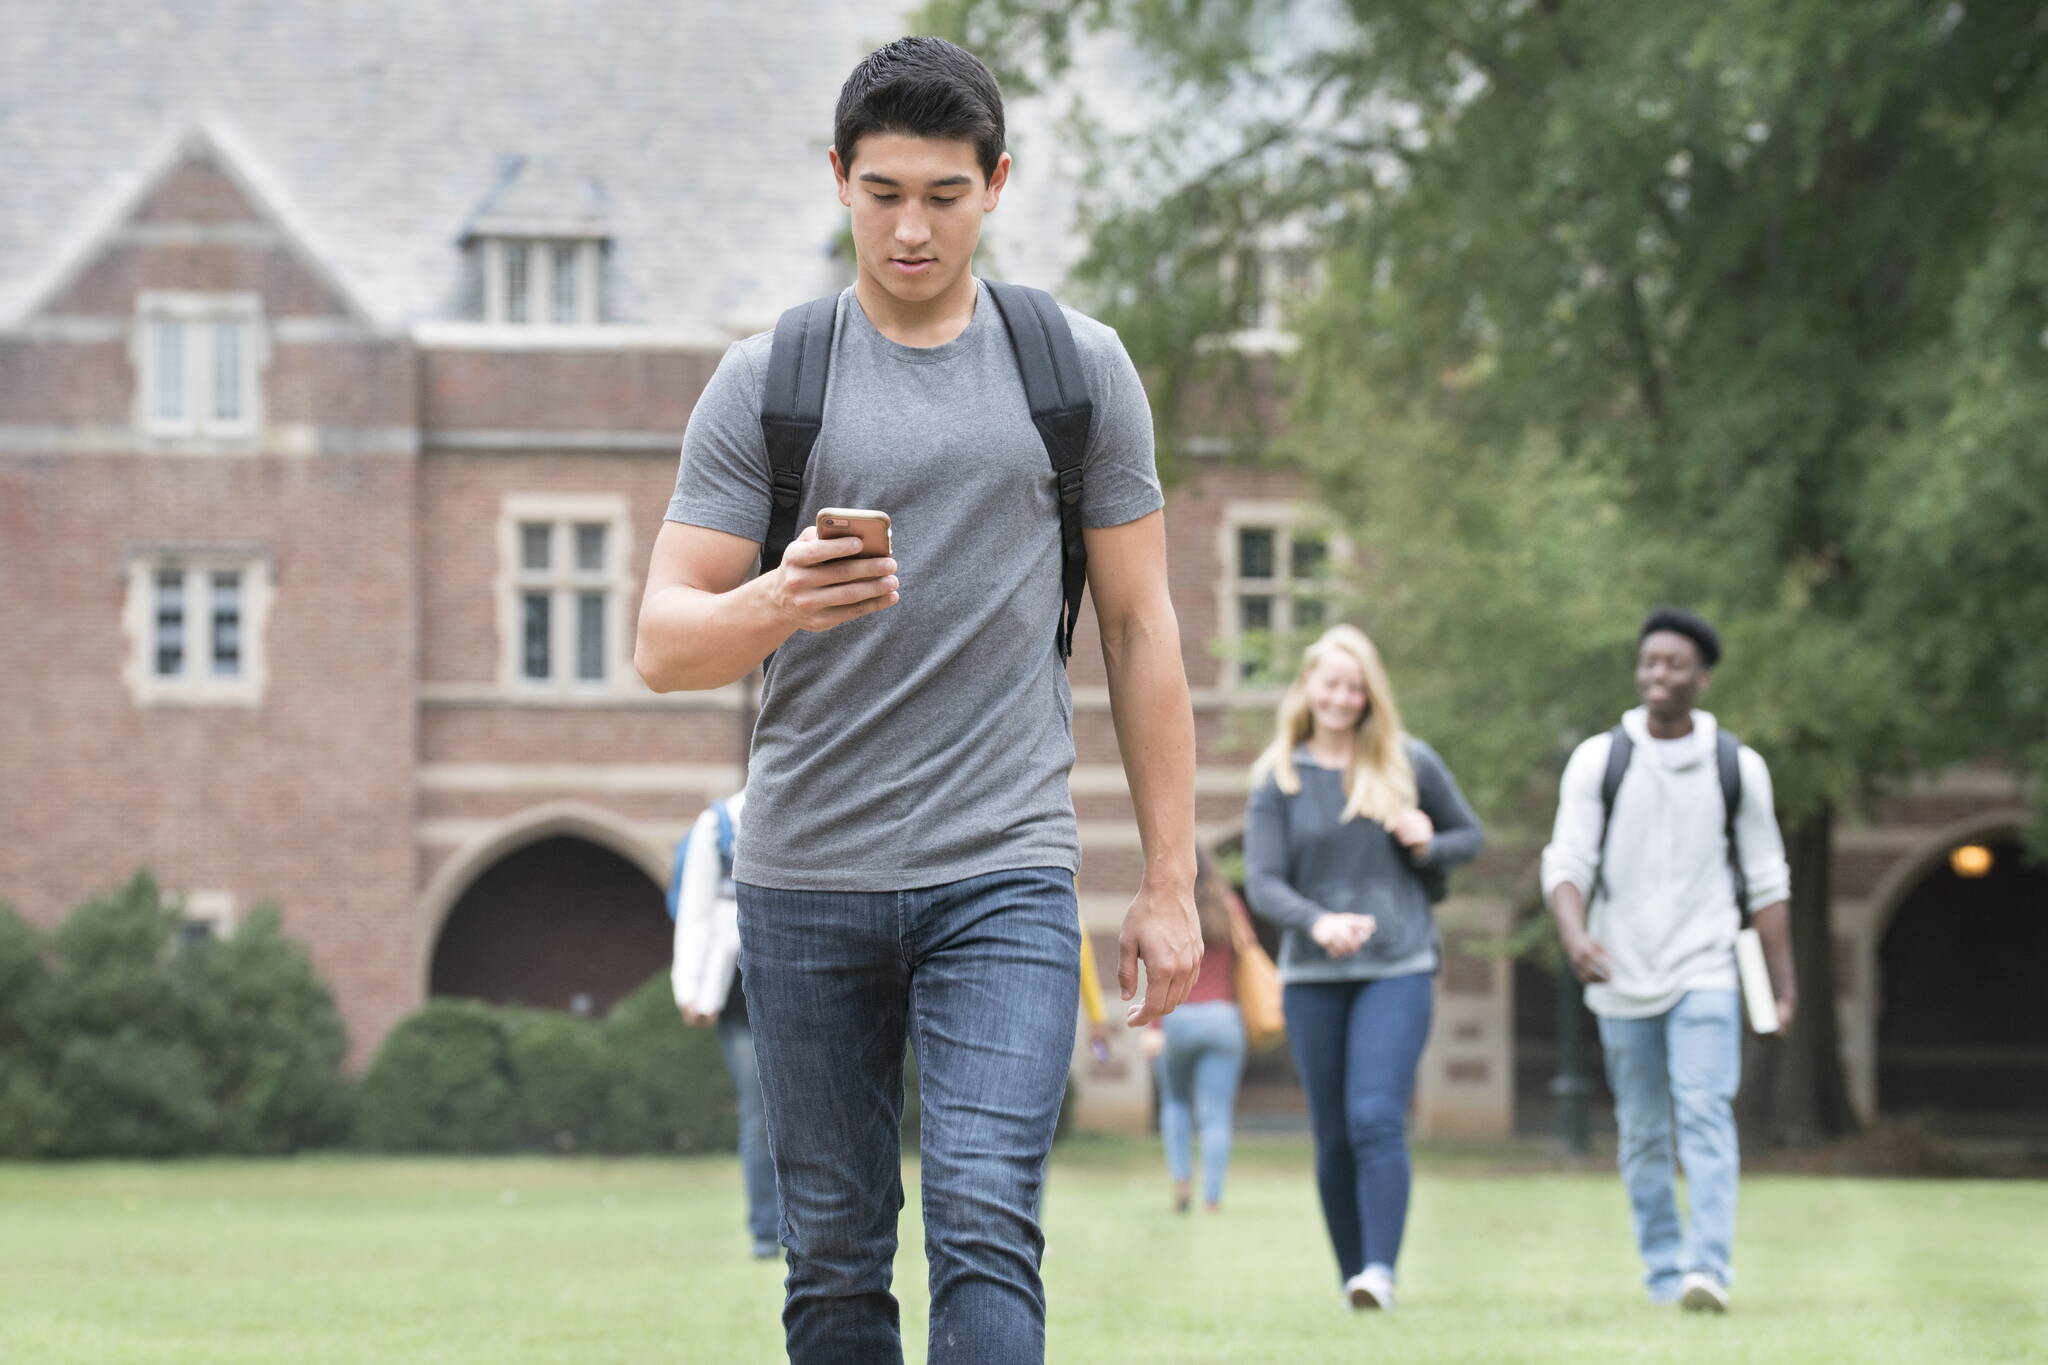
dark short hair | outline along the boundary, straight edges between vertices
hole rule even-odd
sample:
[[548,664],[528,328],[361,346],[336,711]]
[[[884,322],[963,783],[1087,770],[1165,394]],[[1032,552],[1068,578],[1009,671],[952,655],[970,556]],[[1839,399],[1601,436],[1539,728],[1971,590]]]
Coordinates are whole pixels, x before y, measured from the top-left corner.
[[992,179],[1006,145],[1002,95],[994,75],[976,56],[942,38],[904,36],[875,51],[860,62],[842,87],[835,114],[834,144],[843,165],[851,165],[859,139],[869,134],[891,133],[972,142],[985,177]]
[[1655,609],[1645,618],[1638,635],[1638,645],[1652,633],[1673,632],[1689,638],[1696,646],[1704,666],[1710,669],[1716,666],[1721,658],[1722,648],[1720,637],[1713,627],[1697,614],[1678,608],[1665,606]]

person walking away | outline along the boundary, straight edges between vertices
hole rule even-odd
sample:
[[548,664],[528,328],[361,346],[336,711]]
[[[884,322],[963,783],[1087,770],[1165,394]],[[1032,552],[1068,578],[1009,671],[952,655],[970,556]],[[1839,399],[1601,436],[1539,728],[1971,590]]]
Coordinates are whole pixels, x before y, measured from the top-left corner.
[[674,996],[686,1026],[715,1028],[726,1068],[736,1091],[740,1149],[752,1253],[758,1260],[777,1257],[780,1210],[766,1134],[759,1072],[739,969],[739,939],[736,896],[732,876],[732,851],[745,799],[744,789],[704,810],[678,847],[668,903],[675,922],[672,982]]
[[1074,751],[1066,662],[1083,591],[1092,594],[1117,735],[1136,814],[1143,872],[1120,938],[1119,983],[1132,1027],[1160,1018],[1184,1000],[1200,965],[1194,882],[1193,718],[1171,597],[1149,407],[1134,366],[1113,331],[1033,290],[978,280],[969,270],[982,226],[1009,180],[1000,89],[978,58],[937,38],[903,38],[867,56],[842,87],[828,159],[838,204],[849,208],[855,282],[728,349],[690,416],[674,497],[651,556],[634,660],[652,690],[716,689],[768,662],[734,867],[745,980],[787,1247],[784,1344],[792,1362],[900,1363],[899,1309],[890,1287],[901,1203],[900,1119],[906,1039],[920,1073],[923,1205],[930,1276],[929,1361],[1002,1365],[1043,1360],[1045,1306],[1035,1205],[1069,1071],[1079,1008],[1078,832],[1069,790]]
[[[1790,1027],[1797,1008],[1787,904],[1790,883],[1767,764],[1696,706],[1723,654],[1718,633],[1695,613],[1662,607],[1649,615],[1639,630],[1634,680],[1641,703],[1612,730],[1577,745],[1564,771],[1552,840],[1543,852],[1541,878],[1564,950],[1598,1024],[1619,1130],[1619,1161],[1651,1301],[1716,1313],[1728,1308],[1739,1164],[1733,1104],[1740,1074],[1741,1014],[1734,943],[1747,917],[1763,941],[1781,1031]],[[1690,1190],[1691,1223],[1682,1225],[1675,1199],[1674,1136]]]
[[1218,874],[1206,849],[1199,849],[1195,895],[1203,938],[1202,968],[1186,1003],[1143,1034],[1145,1052],[1153,1059],[1160,1100],[1160,1126],[1176,1211],[1186,1213],[1191,1204],[1193,1143],[1196,1130],[1200,1133],[1204,1205],[1209,1212],[1219,1212],[1230,1153],[1235,1103],[1247,1052],[1246,1030],[1235,992],[1234,918],[1245,913]]
[[1391,1309],[1413,1177],[1403,1125],[1433,1013],[1433,980],[1443,960],[1432,909],[1447,870],[1474,858],[1483,844],[1483,830],[1445,763],[1428,744],[1405,733],[1386,669],[1372,641],[1356,627],[1337,624],[1310,646],[1278,708],[1275,737],[1255,765],[1246,825],[1247,895],[1253,911],[1283,926],[1280,965],[1287,1036],[1309,1102],[1320,1200],[1345,1295],[1355,1309]]

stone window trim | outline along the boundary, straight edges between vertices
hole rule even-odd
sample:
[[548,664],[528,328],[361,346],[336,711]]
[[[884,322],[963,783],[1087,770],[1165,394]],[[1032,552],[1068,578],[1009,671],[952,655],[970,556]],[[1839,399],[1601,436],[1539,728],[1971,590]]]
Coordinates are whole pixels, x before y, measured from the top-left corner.
[[483,289],[483,321],[501,326],[591,326],[601,323],[602,239],[587,237],[486,235],[480,239]]
[[[1306,505],[1294,502],[1241,501],[1228,504],[1218,526],[1217,639],[1221,645],[1216,685],[1225,695],[1246,701],[1276,702],[1291,679],[1293,664],[1281,660],[1276,669],[1278,676],[1262,677],[1249,673],[1238,649],[1249,629],[1264,628],[1281,634],[1304,633],[1336,622],[1320,589],[1313,598],[1299,590],[1306,580],[1296,572],[1296,543],[1321,545],[1320,562],[1332,566],[1350,561],[1350,542],[1326,528]],[[1241,533],[1262,530],[1273,532],[1271,560],[1264,574],[1248,575],[1240,557]],[[1248,628],[1242,616],[1245,598],[1263,598],[1269,603],[1270,625]],[[1296,621],[1297,602],[1316,600],[1322,619]]]
[[[130,356],[135,375],[133,421],[143,449],[156,453],[209,454],[249,454],[258,451],[265,420],[261,375],[271,359],[271,339],[260,296],[253,292],[146,290],[138,292],[130,342]],[[174,362],[162,346],[160,324],[178,324],[181,329]],[[166,412],[165,387],[176,385],[175,412]],[[222,328],[234,329],[224,347]],[[175,365],[176,373],[167,373],[167,361]]]
[[[548,697],[570,702],[646,695],[646,688],[631,665],[631,611],[636,599],[628,500],[617,494],[527,494],[509,494],[502,499],[498,527],[498,573],[495,584],[498,655],[497,683],[500,693],[517,698]],[[547,643],[548,677],[528,677],[525,667],[526,627],[524,597],[545,591],[550,600]],[[601,678],[579,677],[580,598],[602,593]],[[525,526],[549,526],[550,566],[543,571],[524,568]],[[602,527],[603,561],[598,569],[578,568],[579,527]]]
[[182,936],[187,943],[201,939],[220,940],[232,936],[237,924],[237,900],[231,892],[223,890],[198,890],[185,892],[179,900],[183,923]]
[[[137,706],[258,706],[267,691],[267,631],[275,600],[275,568],[267,548],[239,546],[155,546],[135,548],[127,555],[123,572],[126,590],[122,622],[127,644],[124,679]],[[158,670],[158,582],[162,574],[182,574],[181,668],[173,675]],[[212,664],[217,607],[232,613],[235,667],[231,673],[218,672]],[[231,593],[218,588],[216,575],[235,575]]]

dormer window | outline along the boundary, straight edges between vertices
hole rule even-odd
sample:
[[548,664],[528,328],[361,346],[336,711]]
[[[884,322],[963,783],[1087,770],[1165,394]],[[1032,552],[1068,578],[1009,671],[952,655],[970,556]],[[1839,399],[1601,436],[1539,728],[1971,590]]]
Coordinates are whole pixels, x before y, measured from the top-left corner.
[[464,230],[461,241],[476,250],[481,269],[481,311],[485,323],[514,326],[585,326],[602,322],[602,254],[609,235],[603,191],[596,180],[569,167],[513,156],[500,166],[499,179]]
[[595,239],[576,240],[506,237],[487,237],[482,240],[484,280],[484,321],[512,325],[591,325],[600,321],[599,296],[602,245]]

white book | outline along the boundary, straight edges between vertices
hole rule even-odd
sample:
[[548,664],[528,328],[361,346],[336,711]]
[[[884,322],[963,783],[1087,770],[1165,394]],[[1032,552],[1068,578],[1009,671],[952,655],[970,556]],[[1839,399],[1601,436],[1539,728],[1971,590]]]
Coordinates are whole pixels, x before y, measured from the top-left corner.
[[1736,953],[1741,990],[1752,1029],[1759,1034],[1773,1034],[1779,1029],[1776,1003],[1759,934],[1754,928],[1744,928],[1737,934]]

